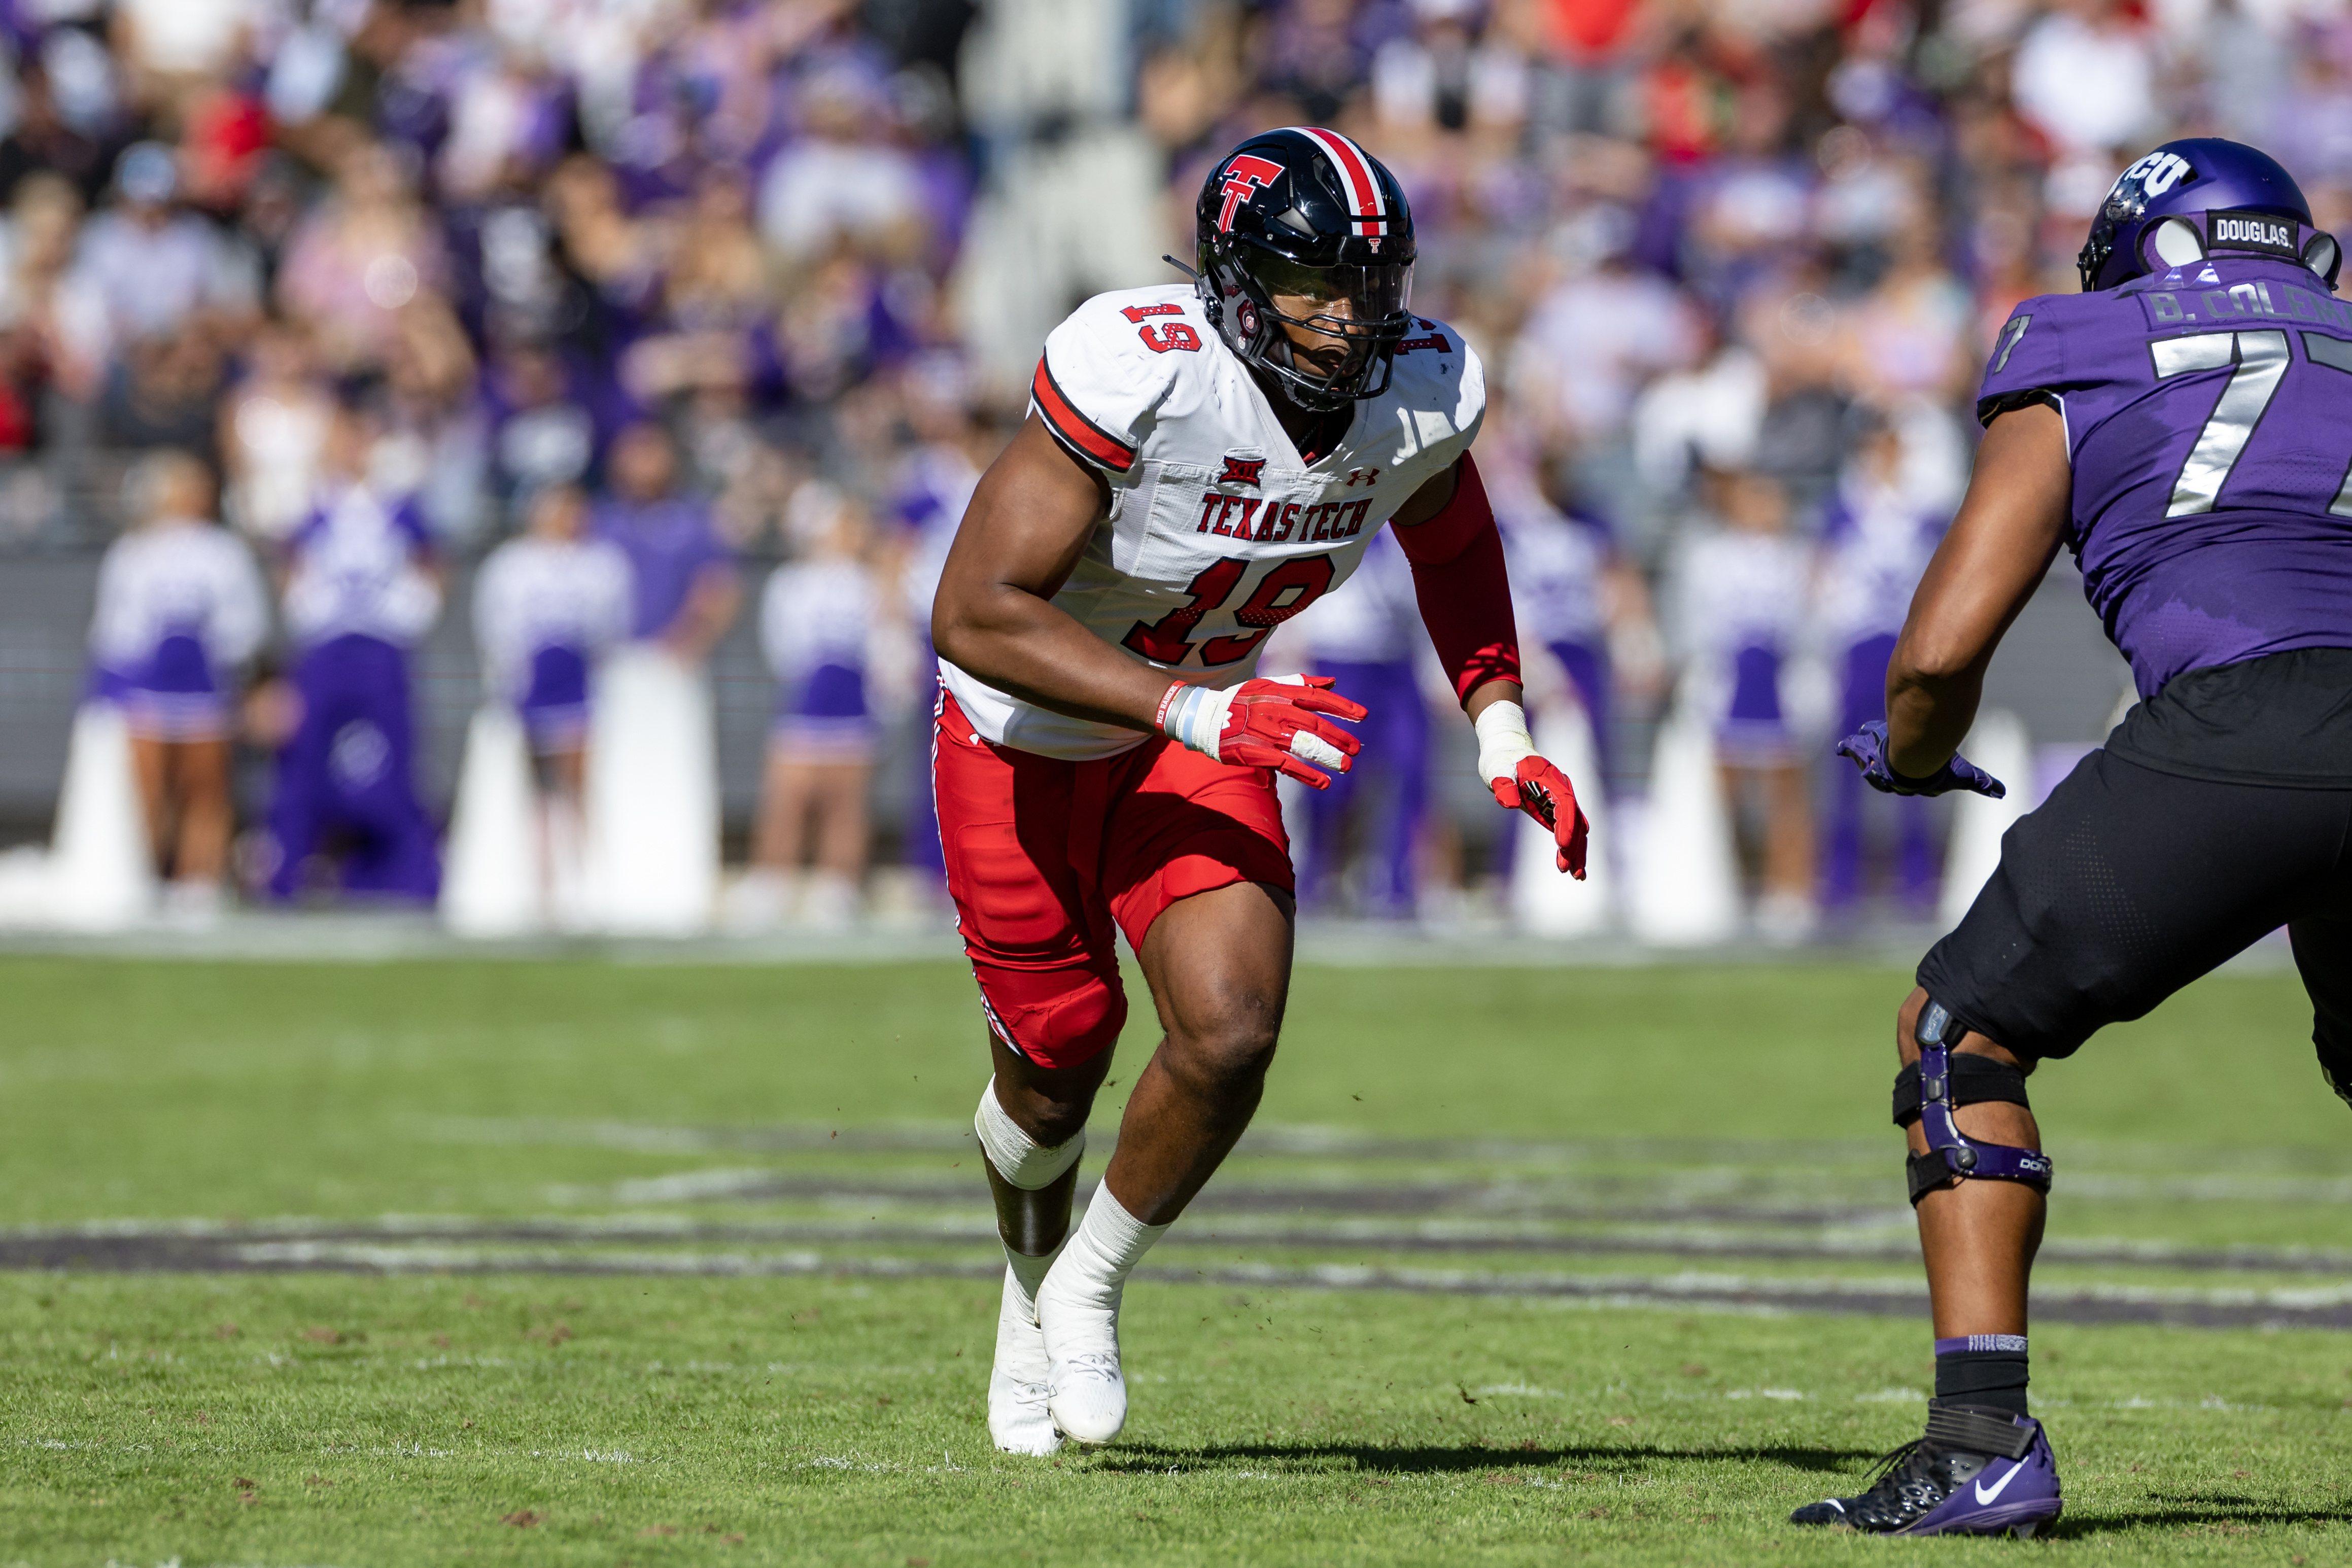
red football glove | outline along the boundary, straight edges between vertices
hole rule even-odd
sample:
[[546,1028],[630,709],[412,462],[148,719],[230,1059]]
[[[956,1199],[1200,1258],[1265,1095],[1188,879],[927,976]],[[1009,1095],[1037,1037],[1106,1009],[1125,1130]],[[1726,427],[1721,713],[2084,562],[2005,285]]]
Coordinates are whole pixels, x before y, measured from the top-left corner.
[[1590,824],[1576,799],[1570,780],[1557,768],[1541,756],[1531,756],[1517,762],[1515,779],[1496,779],[1490,783],[1499,806],[1525,811],[1555,834],[1557,868],[1580,880],[1585,878]]
[[1331,677],[1287,676],[1250,680],[1225,691],[1178,682],[1162,696],[1158,717],[1160,730],[1194,750],[1230,765],[1271,768],[1314,789],[1328,789],[1330,779],[1308,762],[1344,772],[1361,747],[1358,737],[1318,716],[1328,714],[1353,723],[1366,716],[1366,708],[1335,693]]
[[1480,742],[1479,769],[1502,808],[1525,811],[1554,834],[1557,869],[1581,880],[1585,877],[1590,825],[1577,800],[1572,784],[1559,768],[1534,750],[1520,705],[1508,701],[1494,703],[1482,711],[1475,725]]

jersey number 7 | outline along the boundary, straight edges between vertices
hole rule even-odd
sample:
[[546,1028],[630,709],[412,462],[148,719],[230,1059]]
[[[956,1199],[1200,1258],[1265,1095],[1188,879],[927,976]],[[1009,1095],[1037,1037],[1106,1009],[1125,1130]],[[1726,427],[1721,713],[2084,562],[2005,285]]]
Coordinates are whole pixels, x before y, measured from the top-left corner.
[[[2177,517],[2210,512],[2289,368],[2291,359],[2286,333],[2279,329],[2197,334],[2153,341],[2149,348],[2158,382],[2179,375],[2235,366],[2177,477],[2164,516]],[[2314,339],[2305,333],[2307,349]]]
[[[2176,517],[2210,512],[2292,364],[2287,334],[2281,329],[2195,334],[2150,343],[2157,380],[2235,365],[2231,376],[2177,477],[2165,515]],[[2301,332],[2306,359],[2313,364],[2352,376],[2352,342],[2313,332]],[[2352,517],[2352,468],[2348,468],[2327,510],[2333,516]]]
[[[1255,631],[1214,638],[1200,647],[1201,664],[1207,668],[1234,664],[1248,656],[1275,627],[1298,613],[1329,589],[1335,570],[1330,554],[1280,561],[1260,580],[1255,589],[1234,612],[1234,621]],[[1194,649],[1189,635],[1202,619],[1231,597],[1251,562],[1245,558],[1225,558],[1202,570],[1185,588],[1191,601],[1150,624],[1139,621],[1120,643],[1129,651],[1163,666],[1181,664]]]

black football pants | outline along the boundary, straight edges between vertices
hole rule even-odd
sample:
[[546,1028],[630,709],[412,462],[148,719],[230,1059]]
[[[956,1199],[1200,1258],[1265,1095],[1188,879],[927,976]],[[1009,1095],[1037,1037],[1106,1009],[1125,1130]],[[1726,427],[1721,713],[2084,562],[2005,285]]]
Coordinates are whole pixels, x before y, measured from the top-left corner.
[[2000,866],[1958,926],[1932,948],[1918,968],[1917,982],[1961,1022],[2023,1057],[2066,1057],[2105,1024],[2132,1019],[2284,924],[2315,1012],[2315,1040],[2322,1067],[2340,1094],[2352,1089],[2352,790],[2217,782],[2158,771],[2101,750],[2089,754],[2044,802],[2004,835]]

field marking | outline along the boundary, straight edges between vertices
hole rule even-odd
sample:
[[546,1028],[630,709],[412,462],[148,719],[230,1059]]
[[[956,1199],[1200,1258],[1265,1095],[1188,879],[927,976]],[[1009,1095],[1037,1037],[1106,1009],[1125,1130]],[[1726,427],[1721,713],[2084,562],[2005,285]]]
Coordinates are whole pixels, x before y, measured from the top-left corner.
[[[1409,1162],[1456,1161],[1586,1165],[1614,1167],[1629,1163],[1721,1163],[1727,1153],[1764,1161],[1796,1157],[1839,1163],[1884,1162],[1889,1145],[1883,1139],[1788,1140],[1633,1137],[1584,1139],[1462,1138],[1402,1138],[1344,1128],[1301,1124],[1268,1124],[1249,1128],[1235,1150],[1236,1156],[1346,1158]],[[405,1122],[414,1135],[429,1142],[604,1147],[642,1152],[735,1149],[786,1151],[939,1152],[977,1148],[969,1123],[917,1123],[847,1127],[828,1124],[674,1124],[536,1117],[416,1116]],[[1115,1146],[1115,1126],[1089,1135],[1089,1148],[1106,1156]]]
[[[1300,1209],[1387,1215],[1475,1212],[1568,1220],[1634,1221],[1717,1220],[1727,1223],[1850,1225],[1907,1220],[1899,1196],[1871,1199],[1851,1190],[1861,1184],[1824,1182],[1778,1196],[1759,1178],[1763,1168],[1726,1166],[1587,1178],[1570,1176],[1387,1184],[1370,1180],[1279,1183],[1238,1174],[1206,1187],[1188,1212],[1197,1215],[1283,1214]],[[971,1203],[981,1192],[971,1181],[942,1175],[858,1177],[765,1167],[730,1167],[593,1185],[556,1184],[542,1189],[543,1201],[562,1207],[627,1207],[648,1204],[836,1202],[845,1206]],[[2165,1178],[2084,1175],[2068,1178],[2067,1197],[2179,1206],[2242,1203],[2339,1209],[2352,1203],[2352,1179],[2219,1176]]]
[[[1234,1152],[1235,1159],[1291,1158],[1434,1166],[1533,1166],[1631,1182],[1649,1180],[1664,1172],[1747,1182],[1759,1167],[1801,1168],[1814,1180],[1824,1167],[1851,1167],[1843,1174],[1875,1180],[1899,1157],[1900,1141],[1889,1138],[1761,1139],[1633,1136],[1571,1139],[1488,1137],[1402,1138],[1337,1127],[1276,1124],[1250,1128]],[[420,1141],[467,1145],[592,1147],[655,1155],[712,1152],[968,1154],[978,1147],[968,1123],[913,1123],[849,1128],[824,1124],[677,1124],[532,1117],[417,1116],[404,1124]],[[2068,1192],[2105,1197],[2265,1201],[2287,1197],[2334,1204],[2352,1197],[2352,1155],[2330,1147],[2192,1148],[2116,1140],[2064,1140],[2052,1151],[2068,1164]],[[1115,1147],[1115,1126],[1092,1130],[1088,1152],[1107,1159]],[[1900,1181],[1891,1175],[1885,1185],[1899,1193]]]
[[[988,1244],[995,1239],[992,1215],[975,1212],[908,1223],[789,1222],[709,1225],[662,1216],[499,1220],[400,1216],[366,1223],[289,1218],[233,1225],[215,1221],[110,1221],[78,1227],[0,1230],[0,1270],[85,1270],[106,1272],[250,1268],[384,1268],[404,1272],[465,1268],[483,1245],[610,1247],[615,1244],[794,1248],[793,1258],[817,1258],[816,1247]],[[1352,1220],[1331,1225],[1236,1226],[1229,1221],[1178,1228],[1161,1245],[1174,1249],[1345,1249],[1378,1253],[1582,1257],[1681,1257],[1706,1260],[1909,1264],[1918,1253],[1907,1236],[1874,1239],[1836,1231],[1814,1237],[1744,1235],[1708,1227],[1645,1226],[1600,1234],[1532,1230],[1522,1225],[1444,1220],[1410,1228]],[[2307,1249],[2194,1248],[2154,1241],[2060,1241],[2043,1246],[2044,1261],[2077,1267],[2161,1268],[2201,1272],[2342,1275],[2352,1272],[2352,1254]],[[642,1271],[665,1274],[674,1269],[656,1260]],[[2322,1305],[2337,1292],[2320,1287]]]
[[[1664,1275],[1512,1274],[1337,1264],[1303,1267],[1239,1263],[1210,1268],[1146,1267],[1136,1277],[1163,1282],[1343,1291],[1384,1291],[1633,1307],[1769,1313],[1812,1312],[1917,1317],[1925,1315],[1927,1291],[1917,1278],[1786,1278],[1694,1270]],[[322,1271],[385,1274],[537,1274],[545,1276],[941,1278],[988,1281],[1002,1278],[1002,1263],[832,1255],[807,1249],[773,1253],[612,1251],[592,1253],[541,1249],[317,1241],[236,1242],[202,1248],[184,1242],[173,1254],[133,1260],[116,1255],[116,1267],[138,1271],[263,1272]],[[2036,1291],[2033,1313],[2047,1322],[2168,1323],[2185,1326],[2352,1329],[2352,1287],[2208,1289],[2096,1284]]]
[[595,1147],[643,1153],[680,1153],[726,1149],[789,1151],[823,1149],[869,1152],[936,1152],[978,1147],[971,1126],[947,1124],[911,1124],[887,1127],[837,1128],[820,1124],[746,1124],[741,1126],[680,1125],[603,1120],[580,1121],[534,1117],[418,1116],[406,1121],[413,1134],[424,1141],[469,1145]]
[[[1187,1211],[1197,1216],[1285,1215],[1300,1210],[1372,1215],[1481,1213],[1576,1220],[1684,1220],[1825,1225],[1907,1220],[1909,1211],[1896,1201],[1827,1204],[1819,1193],[1779,1198],[1759,1192],[1750,1171],[1727,1166],[1716,1171],[1664,1174],[1640,1181],[1573,1182],[1471,1181],[1390,1185],[1361,1181],[1286,1185],[1233,1177],[1206,1189]],[[821,1174],[739,1168],[591,1186],[559,1183],[542,1190],[545,1202],[572,1208],[696,1202],[757,1204],[810,1201],[848,1207],[968,1206],[983,1197],[985,1189],[959,1177],[851,1180]]]

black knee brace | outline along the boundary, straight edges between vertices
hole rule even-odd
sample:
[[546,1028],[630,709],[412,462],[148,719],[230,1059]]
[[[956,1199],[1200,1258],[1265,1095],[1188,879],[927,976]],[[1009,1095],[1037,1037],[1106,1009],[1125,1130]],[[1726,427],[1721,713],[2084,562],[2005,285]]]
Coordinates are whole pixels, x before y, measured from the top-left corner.
[[1909,1199],[1915,1207],[1927,1192],[1960,1177],[2014,1180],[2048,1193],[2053,1163],[2042,1152],[2008,1145],[1971,1142],[1958,1132],[1953,1113],[1962,1104],[1994,1101],[2029,1106],[2024,1072],[2013,1065],[1978,1053],[1954,1054],[1949,1048],[1966,1032],[1941,1004],[1930,1000],[1921,1010],[1915,1031],[1921,1057],[1902,1070],[1895,1082],[1893,1105],[1895,1124],[1907,1128],[1914,1119],[1924,1123],[1928,1152],[1907,1156]]

